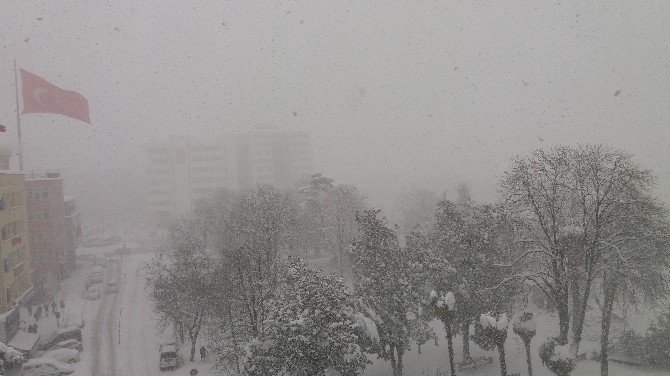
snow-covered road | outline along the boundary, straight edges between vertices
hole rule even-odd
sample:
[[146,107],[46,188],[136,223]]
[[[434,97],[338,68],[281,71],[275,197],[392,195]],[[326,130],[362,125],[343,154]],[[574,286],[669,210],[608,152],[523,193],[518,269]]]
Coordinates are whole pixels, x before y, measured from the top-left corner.
[[[117,375],[116,369],[117,361],[116,355],[118,342],[118,306],[119,294],[103,292],[102,301],[99,306],[92,324],[91,333],[91,351],[92,355],[91,368],[91,376],[110,376]],[[111,278],[109,274],[117,275],[122,266],[118,263],[116,271],[109,271],[105,278],[106,282]]]
[[[149,299],[143,265],[151,259],[151,253],[125,256],[119,264],[120,289],[118,294],[106,294],[101,304],[97,322],[93,323],[92,336],[96,353],[91,363],[91,374],[95,376],[120,375],[166,376],[177,375],[186,375],[190,369],[197,368],[199,376],[222,375],[212,370],[210,364],[185,360],[185,364],[175,371],[160,371],[158,362],[159,358],[159,345],[165,338],[160,331],[156,314],[153,310]],[[186,349],[182,348],[182,354],[187,355]]]

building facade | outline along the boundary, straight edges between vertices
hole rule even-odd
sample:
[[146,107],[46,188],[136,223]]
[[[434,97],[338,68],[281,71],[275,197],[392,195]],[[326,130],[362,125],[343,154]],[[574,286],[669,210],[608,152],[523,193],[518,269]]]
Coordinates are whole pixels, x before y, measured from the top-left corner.
[[82,234],[80,212],[73,197],[65,197],[64,203],[65,211],[65,217],[66,239],[63,257],[62,269],[65,274],[69,276],[76,266],[76,249],[80,246],[82,238]]
[[161,226],[167,225],[179,217],[191,215],[196,200],[223,188],[235,190],[249,188],[261,184],[269,184],[281,189],[293,189],[299,181],[313,172],[311,137],[308,132],[302,131],[272,128],[226,133],[219,137],[202,140],[198,140],[181,137],[172,137],[167,141],[146,146],[146,200],[148,213],[154,224]]
[[65,246],[66,242],[65,209],[63,190],[63,180],[58,173],[47,173],[44,177],[38,177],[32,176],[26,180],[28,219],[28,232],[30,236],[31,250],[31,258],[33,266],[33,284],[37,301],[49,300],[53,299],[56,292],[58,279],[67,275],[65,264]]
[[2,258],[2,276],[0,280],[0,341],[8,344],[17,332],[20,320],[20,306],[26,303],[32,297],[33,289],[31,278],[32,272],[31,257],[28,238],[26,238],[27,220],[25,179],[22,173],[13,173],[3,170],[0,174],[0,258]]
[[312,144],[309,132],[288,129],[264,128],[262,129],[254,129],[237,135],[237,167],[239,188],[248,188],[261,184],[268,184],[280,189],[294,189],[297,183],[313,172]]
[[235,145],[233,139],[224,137],[207,140],[195,140],[173,137],[167,142],[150,145],[146,149],[147,158],[146,175],[145,179],[147,187],[147,205],[150,216],[160,225],[167,225],[180,216],[188,215],[192,212],[194,203],[200,198],[221,188],[233,189],[237,187],[237,178],[235,166]]

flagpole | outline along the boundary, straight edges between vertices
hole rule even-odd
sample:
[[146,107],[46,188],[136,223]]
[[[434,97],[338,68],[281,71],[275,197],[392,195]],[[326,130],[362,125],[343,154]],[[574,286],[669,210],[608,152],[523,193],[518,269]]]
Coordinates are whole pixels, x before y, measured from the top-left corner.
[[22,172],[23,170],[23,157],[21,137],[20,116],[19,102],[18,83],[18,75],[17,68],[16,59],[14,59],[15,79],[16,101],[17,128],[18,142],[19,167]]

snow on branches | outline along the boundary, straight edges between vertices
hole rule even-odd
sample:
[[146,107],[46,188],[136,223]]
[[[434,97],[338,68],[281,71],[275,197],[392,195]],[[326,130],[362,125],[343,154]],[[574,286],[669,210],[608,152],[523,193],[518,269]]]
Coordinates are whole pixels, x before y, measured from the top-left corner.
[[[287,374],[299,376],[318,375],[330,368],[347,375],[360,374],[368,361],[358,343],[359,339],[358,332],[361,318],[356,315],[350,301],[350,296],[342,282],[334,278],[309,269],[304,262],[296,258],[290,258],[287,272],[281,279],[274,297],[266,303],[268,315],[265,321],[266,329],[260,338],[255,338],[247,344],[244,365],[247,375]],[[373,334],[376,329],[374,323],[362,318],[365,328]]]

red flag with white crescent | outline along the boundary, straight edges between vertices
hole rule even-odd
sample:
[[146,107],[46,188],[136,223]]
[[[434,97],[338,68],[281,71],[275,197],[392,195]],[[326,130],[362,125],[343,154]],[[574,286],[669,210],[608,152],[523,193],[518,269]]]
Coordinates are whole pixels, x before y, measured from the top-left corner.
[[20,69],[22,81],[23,107],[23,114],[34,113],[51,113],[60,114],[71,118],[80,120],[90,124],[89,109],[87,99],[77,92],[65,90],[58,87],[38,76],[24,70]]

